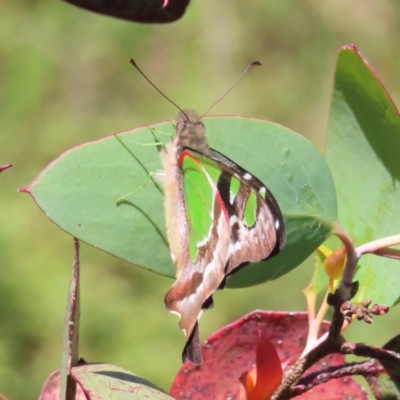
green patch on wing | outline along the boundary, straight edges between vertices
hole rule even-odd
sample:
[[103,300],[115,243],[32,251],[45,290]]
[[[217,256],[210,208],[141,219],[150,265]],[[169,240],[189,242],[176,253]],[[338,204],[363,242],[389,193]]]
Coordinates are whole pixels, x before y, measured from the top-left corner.
[[190,251],[192,261],[196,260],[198,253],[198,244],[206,239],[209,235],[213,222],[213,209],[215,198],[215,189],[211,184],[203,168],[205,168],[209,174],[215,175],[216,171],[216,167],[211,164],[201,164],[195,159],[188,155],[184,156],[182,165],[184,189],[184,194],[190,231],[189,235]]
[[239,191],[241,183],[237,178],[233,177],[232,176],[230,188],[230,192],[231,198],[235,198],[237,195]]
[[251,191],[248,198],[246,203],[244,217],[244,221],[248,227],[250,227],[254,226],[256,222],[257,210],[257,197],[253,191]]

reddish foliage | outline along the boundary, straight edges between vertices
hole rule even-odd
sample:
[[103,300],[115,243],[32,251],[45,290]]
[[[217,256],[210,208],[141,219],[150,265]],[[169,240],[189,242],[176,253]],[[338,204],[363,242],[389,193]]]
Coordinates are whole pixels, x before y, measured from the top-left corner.
[[[44,384],[40,395],[39,400],[60,400],[60,392],[61,376],[60,369],[56,371],[52,372]],[[77,388],[75,400],[86,400],[86,397],[81,387],[77,384]]]
[[7,164],[5,165],[1,165],[0,168],[0,172],[2,172],[7,169],[13,166],[11,164]]
[[251,370],[246,372],[240,377],[243,387],[239,397],[248,400],[260,400],[269,399],[280,385],[283,375],[283,370],[279,356],[274,346],[268,338],[259,331],[259,339],[256,351],[256,364]]
[[146,23],[163,23],[172,22],[182,17],[190,0],[121,0],[117,1],[113,0],[63,0],[74,5],[91,11],[110,16],[131,21]]
[[[308,328],[308,319],[306,313],[299,313],[255,311],[228,325],[212,335],[202,346],[204,361],[202,365],[197,367],[189,363],[184,364],[175,380],[171,389],[171,393],[177,400],[220,399],[238,400],[241,385],[239,378],[245,371],[249,371],[256,362],[256,351],[259,335],[259,331],[271,341],[277,350],[281,361],[289,360],[296,361],[301,354],[306,343]],[[351,397],[359,399],[367,399],[366,392],[351,378],[342,378],[327,382],[298,397],[307,400],[332,398],[343,399]],[[345,363],[344,355],[336,354],[325,358],[314,366],[310,371],[316,371],[329,366]],[[327,331],[330,323],[324,322],[322,331]]]

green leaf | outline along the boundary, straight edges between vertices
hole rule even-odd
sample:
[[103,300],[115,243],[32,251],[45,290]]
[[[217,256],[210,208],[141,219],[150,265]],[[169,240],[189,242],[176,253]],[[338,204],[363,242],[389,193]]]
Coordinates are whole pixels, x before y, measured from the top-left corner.
[[119,367],[109,364],[88,364],[82,366],[74,367],[71,372],[72,376],[84,390],[89,400],[106,400],[110,399],[117,400],[170,400],[174,399],[149,381],[145,379],[133,374],[129,371]]
[[[380,238],[399,233],[400,227],[400,192],[398,186],[400,175],[399,153],[400,145],[400,121],[398,111],[379,79],[355,46],[344,46],[339,53],[337,64],[329,127],[327,154],[326,158],[333,175],[338,197],[338,210],[340,222],[358,245]],[[398,272],[398,262],[375,256],[364,256],[360,261],[360,267],[354,279],[360,281],[360,288],[355,299],[359,301],[369,297],[379,304],[393,305],[399,299],[400,276]]]
[[315,302],[318,294],[324,290],[326,291],[329,279],[324,269],[323,263],[326,257],[318,248],[314,255],[314,271],[313,275],[309,284],[303,291],[304,294]]
[[[174,128],[171,122],[155,124],[152,128],[144,127],[109,137],[74,148],[62,155],[45,169],[35,181],[22,191],[30,192],[36,202],[52,220],[67,232],[94,246],[137,265],[166,276],[174,277],[175,269],[172,263],[167,242],[163,205],[162,185],[155,178],[149,179],[149,173],[162,170],[157,144],[160,140],[168,144],[174,134]],[[286,128],[269,122],[239,117],[204,118],[211,147],[223,153],[261,180],[272,192],[280,205],[286,224],[287,242],[284,250],[277,256],[266,262],[249,265],[230,278],[228,286],[243,287],[279,277],[297,266],[311,254],[331,233],[336,216],[336,198],[332,179],[326,163],[310,142]],[[126,195],[122,204],[117,205],[116,200]]]

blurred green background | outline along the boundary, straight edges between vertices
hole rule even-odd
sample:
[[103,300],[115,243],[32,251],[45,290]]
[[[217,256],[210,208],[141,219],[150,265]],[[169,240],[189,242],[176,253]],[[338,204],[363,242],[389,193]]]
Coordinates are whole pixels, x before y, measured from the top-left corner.
[[[324,147],[336,53],[341,45],[355,43],[380,76],[396,103],[400,103],[400,2],[394,1],[354,0],[290,1],[193,0],[182,20],[168,25],[155,26],[135,24],[86,12],[61,1],[41,0],[15,0],[0,2],[0,164],[12,163],[15,167],[1,174],[0,247],[0,390],[11,399],[36,399],[47,374],[60,367],[65,305],[73,258],[73,239],[51,223],[27,195],[17,193],[17,189],[30,183],[47,164],[70,147],[108,134],[175,117],[177,110],[152,89],[127,61],[132,56],[157,86],[181,106],[204,112],[238,77],[250,61],[261,60],[264,66],[251,72],[241,84],[213,110],[211,114],[237,114],[273,120],[306,136],[322,151]],[[184,338],[177,325],[178,319],[164,310],[163,297],[173,281],[139,269],[82,244],[82,289],[81,356],[90,361],[105,361],[119,365],[151,380],[168,390],[179,367]],[[220,327],[257,308],[277,310],[306,310],[302,291],[312,275],[311,263],[306,263],[294,272],[276,281],[246,289],[221,291],[215,297],[216,307],[201,318],[201,335],[203,339]],[[380,345],[398,333],[400,311],[396,308],[372,325],[354,324],[346,335],[350,339]]]

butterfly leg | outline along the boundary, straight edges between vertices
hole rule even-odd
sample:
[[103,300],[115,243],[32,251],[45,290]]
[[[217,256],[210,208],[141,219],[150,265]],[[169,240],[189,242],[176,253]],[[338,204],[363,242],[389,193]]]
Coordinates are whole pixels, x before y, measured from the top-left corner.
[[[148,128],[149,128],[156,144],[157,142],[158,144],[157,148],[158,146],[159,153],[162,149],[165,150],[165,143],[162,142],[158,140],[156,134],[158,134],[168,136],[171,142],[173,141],[173,136],[171,133],[158,130],[149,125]],[[174,129],[175,131],[175,126],[173,123]]]
[[130,202],[125,199],[127,198],[133,195],[134,195],[141,190],[146,188],[146,187],[150,181],[154,181],[153,182],[157,181],[159,182],[163,180],[164,176],[165,175],[161,172],[150,172],[141,186],[140,186],[134,190],[116,199],[115,202],[118,205]]
[[[144,172],[147,173],[147,177],[142,185],[136,189],[116,199],[115,202],[118,205],[125,203],[131,203],[125,199],[132,195],[145,188],[150,180],[152,181],[161,194],[163,194],[163,191],[159,183],[163,183],[164,174],[159,172],[150,172],[145,166],[137,157],[135,154],[119,136],[118,134],[113,135],[118,141],[132,156],[142,167]],[[155,142],[146,144],[140,143],[139,142],[135,143],[141,146],[160,146],[165,147],[165,144],[158,142],[155,136],[153,135]],[[152,129],[151,127],[148,128]]]

